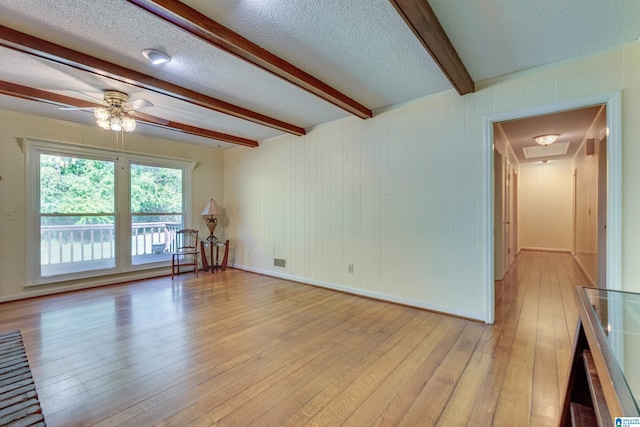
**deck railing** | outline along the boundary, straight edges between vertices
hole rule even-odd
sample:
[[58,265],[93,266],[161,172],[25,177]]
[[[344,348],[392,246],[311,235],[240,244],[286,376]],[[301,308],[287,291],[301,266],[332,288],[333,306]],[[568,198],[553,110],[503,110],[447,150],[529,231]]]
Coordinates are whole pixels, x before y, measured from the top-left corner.
[[[113,224],[87,224],[85,225],[54,225],[41,227],[41,266],[45,265],[91,261],[115,258],[115,228]],[[180,223],[149,222],[145,223],[133,223],[131,231],[131,256],[154,255],[159,255],[165,252],[170,252],[174,249],[175,241],[175,232],[181,228]]]

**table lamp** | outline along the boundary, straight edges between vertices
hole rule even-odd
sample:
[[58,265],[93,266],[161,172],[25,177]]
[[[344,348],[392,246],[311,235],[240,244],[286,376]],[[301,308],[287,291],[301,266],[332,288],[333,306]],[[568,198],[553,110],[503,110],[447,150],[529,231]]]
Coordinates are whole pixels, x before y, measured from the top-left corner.
[[211,199],[207,204],[201,214],[201,215],[210,217],[206,219],[207,226],[211,234],[207,237],[207,240],[218,240],[214,235],[214,231],[217,225],[217,218],[214,218],[213,215],[218,215],[222,213],[215,200]]

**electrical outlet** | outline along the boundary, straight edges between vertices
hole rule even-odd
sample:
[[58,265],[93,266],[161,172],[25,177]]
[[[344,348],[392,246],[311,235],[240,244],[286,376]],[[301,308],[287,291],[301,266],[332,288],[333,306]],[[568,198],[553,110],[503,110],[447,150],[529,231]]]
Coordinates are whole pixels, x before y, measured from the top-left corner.
[[4,212],[4,220],[7,221],[11,221],[15,220],[15,210],[13,209],[5,209]]
[[353,273],[354,269],[353,271],[353,264],[349,264],[348,267],[348,271],[349,273]]

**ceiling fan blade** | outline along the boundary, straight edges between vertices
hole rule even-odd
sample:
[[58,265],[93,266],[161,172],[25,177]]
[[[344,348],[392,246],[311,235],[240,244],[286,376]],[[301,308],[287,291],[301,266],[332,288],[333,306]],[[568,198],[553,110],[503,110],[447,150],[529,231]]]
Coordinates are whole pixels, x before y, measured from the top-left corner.
[[123,104],[123,108],[124,107],[131,110],[135,110],[147,107],[150,107],[154,105],[154,104],[147,100],[143,99],[137,99],[139,100],[131,101],[127,102]]
[[62,110],[73,111],[77,110],[88,111],[94,110],[94,107],[60,107],[57,109]]
[[136,111],[129,111],[128,114],[143,121],[144,121],[161,125],[165,125],[169,124],[169,121],[158,117],[143,113]]
[[104,100],[96,98],[83,92],[72,89],[69,89],[70,92],[73,92],[81,96],[85,100],[79,100],[78,105],[87,104],[89,101],[93,103],[99,105],[94,105],[82,107],[77,106],[75,107],[59,107],[58,110],[81,110],[90,111],[95,108],[99,108],[99,106],[105,106],[106,104]]
[[84,98],[92,101],[102,105],[106,105],[104,99],[97,98],[80,91],[72,89],[69,89],[69,91],[74,92],[80,95]]

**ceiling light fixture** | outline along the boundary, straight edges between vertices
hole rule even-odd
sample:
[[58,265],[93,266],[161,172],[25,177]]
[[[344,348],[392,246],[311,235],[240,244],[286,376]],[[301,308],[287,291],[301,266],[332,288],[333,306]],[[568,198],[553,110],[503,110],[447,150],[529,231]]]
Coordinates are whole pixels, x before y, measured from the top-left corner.
[[106,106],[101,108],[94,108],[94,114],[98,125],[105,130],[132,132],[136,127],[136,121],[128,115],[123,104],[129,101],[128,95],[115,91],[107,91],[105,94],[105,100]]
[[546,146],[551,144],[554,143],[557,139],[559,135],[555,134],[550,134],[546,135],[543,135],[535,137],[534,138],[535,142],[541,145]]
[[104,108],[98,108],[94,109],[94,114],[97,124],[102,128],[106,130],[120,131],[131,132],[135,130],[136,126],[135,120],[125,115],[121,108],[108,107]]
[[154,65],[160,65],[171,61],[171,57],[167,54],[161,51],[154,49],[146,49],[142,51],[142,55]]

